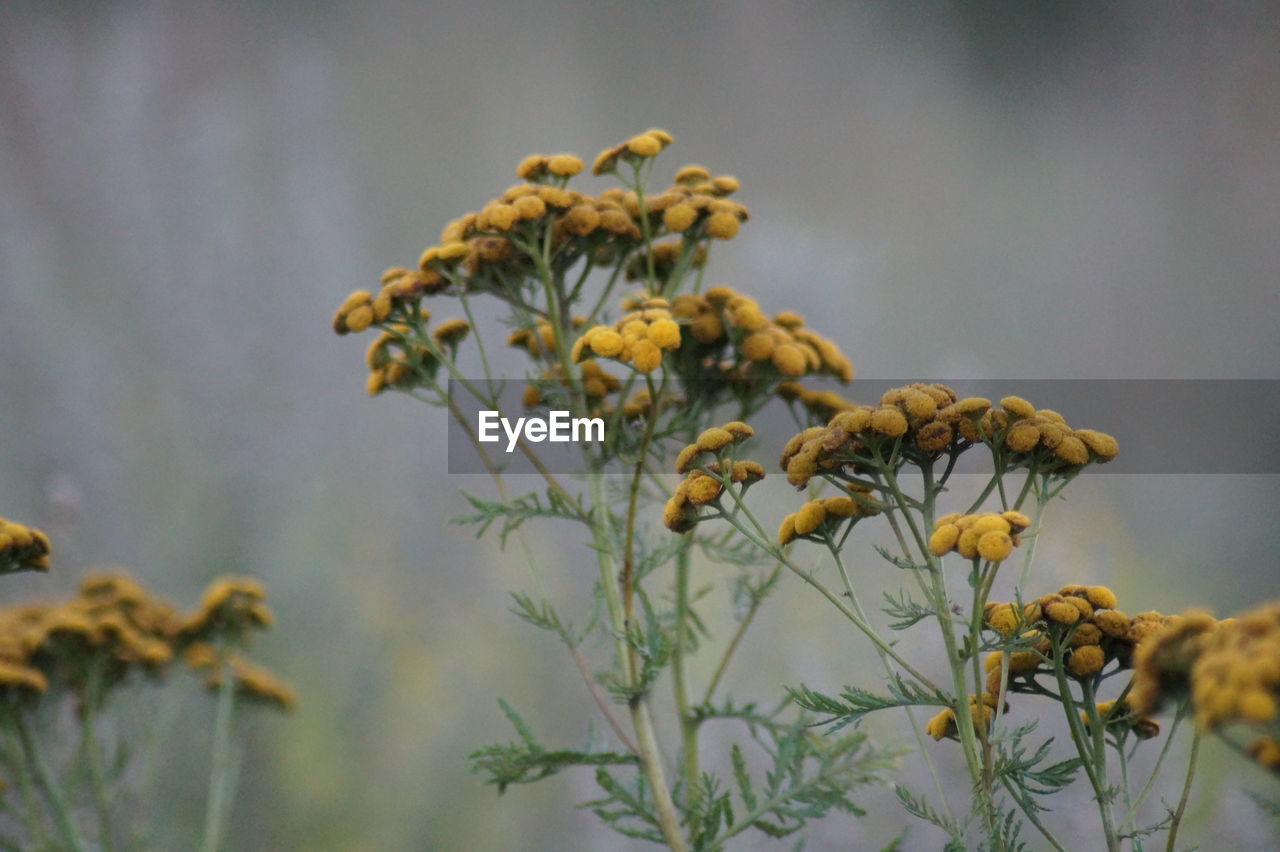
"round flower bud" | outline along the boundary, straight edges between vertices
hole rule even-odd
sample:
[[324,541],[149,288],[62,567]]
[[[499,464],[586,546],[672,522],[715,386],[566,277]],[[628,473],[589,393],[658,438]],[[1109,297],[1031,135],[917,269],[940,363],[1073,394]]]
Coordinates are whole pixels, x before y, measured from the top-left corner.
[[698,506],[714,501],[720,494],[723,489],[722,484],[713,477],[706,475],[700,475],[688,480],[686,495],[690,504]]
[[1057,598],[1041,605],[1044,617],[1050,621],[1068,625],[1076,623],[1079,619],[1081,614],[1079,610],[1065,599]]
[[739,229],[739,220],[734,214],[726,212],[719,212],[711,214],[706,221],[705,228],[708,235],[717,239],[729,239],[736,235]]
[[873,412],[869,426],[877,433],[890,437],[896,437],[905,433],[908,428],[908,423],[904,414],[895,407],[881,407]]
[[556,154],[547,159],[546,168],[553,174],[566,177],[575,175],[581,172],[584,167],[583,161],[574,155],[568,154]]
[[954,548],[960,535],[960,529],[953,524],[947,523],[938,525],[930,537],[928,544],[930,552],[936,556],[943,556]]
[[772,355],[776,346],[774,340],[768,333],[757,332],[747,336],[739,345],[739,349],[743,356],[751,361],[761,361],[769,359]]
[[700,451],[714,452],[719,450],[734,442],[734,434],[722,428],[713,427],[705,430],[699,435],[696,444]]
[[670,232],[682,232],[691,226],[697,219],[698,211],[694,206],[686,202],[681,202],[669,207],[663,212],[663,225]]
[[1087,429],[1075,430],[1075,437],[1085,444],[1088,450],[1097,456],[1102,461],[1108,461],[1114,458],[1118,453],[1118,443],[1115,438],[1107,434]]
[[647,134],[640,134],[630,139],[625,143],[628,151],[638,156],[645,157],[649,157],[654,156],[662,150],[662,143],[656,138]]
[[1086,463],[1089,459],[1088,449],[1079,438],[1068,435],[1056,447],[1055,454],[1068,463],[1074,465],[1081,465]]
[[1097,674],[1102,668],[1105,662],[1105,656],[1101,648],[1096,645],[1084,645],[1073,650],[1067,662],[1067,668],[1070,674],[1078,678],[1086,678]]
[[1041,436],[1040,430],[1035,426],[1029,423],[1022,422],[1013,426],[1005,436],[1005,445],[1016,452],[1026,452],[1032,449],[1039,443]]
[[779,527],[778,536],[778,542],[780,546],[784,546],[793,540],[796,536],[795,523],[795,514],[790,514],[785,516]]
[[346,315],[345,320],[345,326],[348,331],[353,332],[361,332],[370,327],[374,320],[374,310],[371,304],[366,304],[355,308]]
[[1025,419],[1031,417],[1035,412],[1034,406],[1026,400],[1016,396],[1008,396],[1000,400],[1001,407],[1014,419]]
[[1130,628],[1130,619],[1122,612],[1111,608],[1095,612],[1091,621],[1100,629],[1102,633],[1112,638],[1122,638],[1126,636]]
[[671,349],[678,348],[680,344],[680,326],[672,319],[658,319],[647,326],[647,339],[662,349]]
[[952,430],[950,426],[940,421],[933,421],[922,426],[916,434],[916,444],[919,449],[925,452],[938,452],[946,448],[952,440]]
[[993,562],[999,562],[1007,558],[1012,551],[1013,547],[1012,541],[1007,533],[995,531],[990,531],[980,535],[977,547],[979,555],[984,559]]
[[653,371],[661,364],[662,352],[655,344],[648,340],[641,340],[634,345],[631,362],[637,371],[647,373]]
[[598,355],[604,357],[615,357],[621,352],[623,344],[623,337],[612,329],[605,327],[596,327],[586,337],[589,347]]
[[826,520],[826,511],[821,501],[811,501],[804,504],[797,512],[795,516],[795,530],[798,535],[806,535],[817,529]]
[[784,344],[775,348],[771,355],[772,364],[784,375],[791,376],[800,376],[805,372],[807,361],[802,351],[792,344]]
[[1085,590],[1085,598],[1095,607],[1101,609],[1114,609],[1118,603],[1116,596],[1110,589],[1104,586],[1088,586]]

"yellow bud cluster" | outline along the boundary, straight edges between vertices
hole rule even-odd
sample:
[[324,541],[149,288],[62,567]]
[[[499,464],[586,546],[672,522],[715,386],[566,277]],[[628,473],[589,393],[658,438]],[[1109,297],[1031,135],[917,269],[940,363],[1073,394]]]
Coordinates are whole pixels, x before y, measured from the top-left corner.
[[1280,601],[1275,601],[1221,623],[1218,628],[1208,635],[1191,671],[1191,695],[1197,722],[1203,728],[1211,730],[1234,721],[1274,727],[1280,718]]
[[[664,506],[663,521],[666,527],[676,533],[689,532],[698,522],[701,507],[718,501],[724,492],[723,471],[728,470],[728,478],[731,483],[743,485],[743,489],[763,479],[765,474],[762,466],[751,460],[734,461],[726,468],[716,461],[703,468],[690,470],[685,479],[681,481]],[[725,430],[707,430],[719,432]]]
[[[1113,730],[1119,729],[1130,731],[1139,739],[1145,740],[1156,737],[1160,732],[1160,725],[1155,719],[1134,712],[1127,700],[1113,701],[1095,703],[1095,712],[1105,728]],[[1091,724],[1089,713],[1081,710],[1080,718],[1087,731]]]
[[908,456],[915,454],[931,456],[953,444],[953,429],[938,419],[941,411],[957,408],[960,402],[951,388],[938,384],[914,384],[885,392],[879,406],[854,405],[836,413],[825,427],[811,427],[794,436],[784,448],[780,461],[790,483],[798,487],[804,487],[814,475],[847,467],[855,473],[874,473],[873,460],[877,455],[884,457],[896,445]]
[[46,572],[49,568],[50,541],[43,531],[0,517],[0,573],[5,573],[30,570]]
[[[371,343],[366,352],[366,363],[370,371],[366,381],[366,390],[372,397],[389,388],[403,390],[415,387],[424,380],[433,379],[438,370],[440,363],[433,348],[415,339],[415,330],[405,323],[388,323],[379,336]],[[470,324],[458,318],[442,321],[432,336],[437,346],[453,351],[470,330]],[[420,322],[424,325],[430,318],[430,313],[424,309],[420,313]]]
[[980,559],[998,564],[1008,557],[1020,542],[1020,534],[1030,525],[1030,519],[1020,512],[1007,511],[1003,513],[983,513],[964,515],[947,515],[938,519],[929,540],[929,551],[937,557],[954,551],[966,559]]
[[[507,344],[512,347],[524,349],[534,360],[552,360],[556,351],[556,332],[552,325],[544,319],[539,318],[533,327],[517,329],[508,335]],[[572,316],[571,322],[573,329],[579,329],[585,324],[586,318],[580,315]]]
[[704,430],[693,443],[686,446],[679,452],[675,464],[676,473],[685,473],[694,469],[699,458],[708,453],[719,454],[728,447],[743,443],[754,435],[754,429],[748,425],[739,421],[732,421],[720,427],[714,427]]
[[1089,429],[1073,430],[1058,412],[1047,409],[1038,410],[1026,400],[1016,396],[1001,398],[999,409],[989,409],[978,418],[966,418],[959,423],[959,431],[967,439],[974,442],[982,441],[1004,449],[1012,466],[1049,466],[1074,471],[1087,464],[1108,462],[1118,454],[1118,443],[1111,435]]
[[871,494],[870,489],[849,484],[847,494],[820,498],[806,502],[795,512],[784,517],[778,532],[778,543],[783,546],[798,538],[821,541],[824,534],[834,533],[837,527],[847,520],[854,523],[863,518],[879,514],[883,507]]
[[1194,612],[1167,619],[1162,629],[1149,634],[1133,654],[1134,676],[1129,701],[1138,712],[1155,712],[1165,701],[1189,698],[1198,728],[1208,731],[1237,726],[1263,733],[1245,751],[1264,767],[1280,772],[1280,622],[1280,600],[1272,600],[1235,618],[1216,621],[1206,613]]
[[214,637],[241,637],[251,629],[270,627],[273,620],[272,613],[265,603],[265,589],[262,583],[254,578],[229,576],[215,581],[205,590],[199,607],[178,626],[178,635],[188,641],[208,641]]
[[232,622],[247,626],[263,626],[271,620],[262,598],[263,588],[256,580],[234,578],[217,581],[207,590],[204,604],[186,619],[168,602],[154,596],[127,575],[117,572],[86,575],[75,597],[58,604],[30,604],[0,609],[0,695],[7,700],[38,698],[51,684],[82,695],[90,678],[96,679],[97,689],[113,689],[136,672],[152,677],[164,676],[172,659],[197,643],[194,632],[212,636],[215,632],[236,630]]
[[538,154],[530,155],[520,162],[515,171],[517,177],[530,182],[539,182],[567,178],[580,173],[584,167],[582,160],[571,154],[562,154],[546,156]]
[[[633,281],[648,278],[651,264],[657,284],[664,284],[675,270],[686,248],[686,242],[682,239],[654,242],[650,251],[647,255],[643,253],[636,254],[626,268],[626,280]],[[700,242],[688,249],[692,252],[686,262],[689,269],[699,269],[705,266],[707,255],[706,242]]]
[[616,171],[620,162],[637,164],[660,153],[665,147],[673,142],[673,137],[664,130],[653,128],[600,152],[593,163],[592,174],[599,175]]
[[[671,312],[681,325],[689,346],[680,359],[691,368],[708,373],[708,383],[768,388],[772,382],[810,375],[832,376],[846,382],[852,379],[853,367],[835,344],[797,323],[782,324],[766,315],[756,300],[740,294],[728,287],[713,287],[703,295],[681,294],[672,299]],[[787,312],[779,315],[791,320],[797,315]]]
[[[284,711],[290,711],[296,706],[296,695],[290,687],[265,668],[250,662],[242,655],[234,653],[228,656],[227,663],[231,671],[236,695],[244,699],[272,706]],[[223,674],[222,667],[217,665],[217,652],[211,644],[202,642],[192,645],[183,656],[190,669],[206,670],[205,683],[210,690],[215,691],[221,686]]]
[[[970,714],[977,732],[982,725],[990,726],[993,722],[998,699],[994,693],[983,693],[980,702],[978,697],[972,694],[968,696]],[[956,716],[953,708],[946,708],[928,721],[925,726],[925,732],[937,741],[947,738],[958,739],[958,729]]]
[[850,411],[857,407],[855,403],[831,391],[816,391],[805,387],[799,383],[789,381],[780,383],[776,389],[777,396],[787,402],[798,404],[815,417],[827,422],[841,411]]
[[681,344],[681,332],[669,309],[669,304],[665,299],[651,298],[643,301],[621,317],[613,326],[595,326],[587,330],[573,345],[572,356],[575,361],[590,353],[629,364],[636,370],[643,373],[651,372],[661,365],[663,351],[677,349]]
[[[580,364],[581,378],[581,387],[586,399],[588,414],[593,417],[611,415],[615,409],[613,404],[607,399],[609,395],[617,392],[621,386],[620,380],[602,367],[594,359],[586,359]],[[566,380],[559,364],[554,364],[543,372],[539,379],[525,388],[522,401],[526,408],[533,408],[544,404],[544,391],[551,387],[567,389],[571,386]]]
[[[1083,680],[1094,678],[1113,660],[1121,670],[1130,665],[1136,640],[1133,625],[1149,618],[1159,619],[1162,630],[1166,618],[1155,613],[1144,614],[1133,620],[1115,608],[1118,602],[1114,593],[1105,586],[1067,585],[1054,594],[1044,595],[1020,607],[1014,603],[991,601],[984,606],[983,626],[1006,639],[1017,636],[1028,646],[1028,650],[1019,650],[1008,654],[1009,690],[1017,692],[1035,692],[1029,681],[1037,675],[1051,672],[1056,648],[1062,648],[1064,668],[1069,676]],[[1003,652],[997,651],[987,657],[987,689],[998,692]],[[1029,522],[1021,515],[1012,526],[1014,536]],[[998,514],[984,516],[1005,519]]]

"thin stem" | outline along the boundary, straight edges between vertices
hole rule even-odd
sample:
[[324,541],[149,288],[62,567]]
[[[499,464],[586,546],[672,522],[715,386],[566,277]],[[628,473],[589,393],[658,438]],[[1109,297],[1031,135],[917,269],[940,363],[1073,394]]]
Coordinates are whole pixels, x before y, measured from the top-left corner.
[[1158,778],[1164,762],[1170,752],[1176,731],[1186,715],[1187,709],[1185,703],[1178,707],[1160,752],[1149,776],[1132,805],[1128,819],[1127,826],[1132,827],[1139,811],[1153,788],[1155,782]]
[[[730,660],[763,601],[763,595],[753,597],[751,604],[741,620],[722,656],[705,691],[702,704],[709,704],[715,691],[723,676]],[[779,562],[761,587],[771,586],[779,575],[783,566]]]
[[45,829],[36,791],[36,783],[31,773],[31,764],[25,757],[25,751],[17,735],[16,724],[13,717],[21,711],[16,708],[6,708],[4,712],[5,732],[8,749],[13,758],[18,785],[28,815],[23,822],[36,849],[52,849],[52,844]]
[[94,801],[99,821],[99,840],[103,851],[110,852],[114,849],[109,806],[101,761],[101,750],[96,736],[94,716],[102,697],[103,660],[96,653],[89,664],[81,709],[81,721],[82,735]]
[[220,674],[215,715],[214,734],[211,749],[211,772],[206,806],[205,823],[200,846],[201,852],[218,852],[222,847],[228,813],[233,771],[232,747],[235,698],[235,676],[229,664],[227,650],[223,645],[219,650],[218,669]]
[[1198,754],[1201,740],[1201,734],[1198,728],[1193,733],[1191,748],[1185,780],[1179,802],[1176,809],[1172,815],[1166,847],[1166,852],[1173,852],[1175,848],[1176,837],[1187,806],[1197,765]]
[[693,804],[699,765],[697,743],[699,723],[689,706],[685,665],[688,635],[688,597],[691,563],[687,537],[676,557],[675,600],[675,632],[672,655],[672,667],[673,689],[677,713],[681,728],[681,778],[689,803]]
[[628,750],[634,753],[639,753],[636,745],[623,728],[620,722],[614,714],[606,697],[602,692],[590,672],[585,658],[576,646],[568,646],[575,665],[587,686],[593,700],[604,716],[611,729]]
[[[938,796],[944,815],[949,822],[954,822],[954,816],[949,806],[944,787],[934,761],[928,750],[923,737],[922,727],[918,724],[912,706],[904,705],[903,709],[916,742],[918,750],[925,762]],[[828,538],[827,545],[834,558],[854,611],[865,620],[867,619],[843,561],[839,548]],[[877,648],[877,654],[886,673],[892,677],[894,673],[886,654]]]
[[69,805],[58,781],[48,764],[39,745],[31,734],[21,713],[13,711],[11,718],[27,760],[33,769],[36,783],[53,811],[55,822],[68,849],[78,852],[85,849],[84,844],[72,822]]
[[[1094,791],[1102,822],[1108,850],[1114,852],[1119,849],[1119,843],[1112,821],[1108,800],[1105,777],[1100,777],[1095,762],[1090,738],[1080,718],[1080,713],[1070,690],[1062,660],[1064,648],[1055,640],[1053,650],[1054,673],[1058,684],[1059,695],[1066,717],[1070,734],[1086,774]],[[1093,713],[1096,718],[1096,706]]]

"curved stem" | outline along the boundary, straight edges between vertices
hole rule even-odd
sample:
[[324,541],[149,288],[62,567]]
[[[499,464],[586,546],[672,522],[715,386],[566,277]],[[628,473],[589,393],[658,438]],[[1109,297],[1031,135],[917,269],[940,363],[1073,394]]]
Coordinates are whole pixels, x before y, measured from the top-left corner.
[[1166,852],[1174,852],[1175,848],[1176,837],[1188,803],[1193,782],[1201,739],[1201,734],[1198,728],[1193,733],[1191,748],[1186,776],[1179,802],[1176,809],[1172,815],[1166,847]]

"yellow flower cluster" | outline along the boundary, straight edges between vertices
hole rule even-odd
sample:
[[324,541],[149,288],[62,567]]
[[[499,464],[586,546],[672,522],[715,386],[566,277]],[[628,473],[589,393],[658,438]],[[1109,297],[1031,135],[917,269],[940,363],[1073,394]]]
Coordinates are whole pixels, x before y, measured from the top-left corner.
[[[226,662],[232,673],[236,694],[243,698],[272,706],[284,711],[291,711],[296,706],[296,695],[290,687],[265,668],[254,664],[238,653],[228,654]],[[222,685],[223,669],[218,664],[218,654],[213,645],[200,641],[188,648],[183,659],[192,670],[206,670],[205,682],[208,688],[214,692]]]
[[597,155],[592,168],[592,174],[599,175],[616,171],[619,161],[634,165],[639,165],[646,159],[654,157],[674,141],[672,136],[666,130],[652,128],[612,147],[604,149]]
[[939,557],[953,551],[968,559],[979,559],[998,563],[1006,559],[1020,542],[1020,534],[1032,523],[1027,516],[1017,511],[1008,511],[1001,513],[951,514],[938,518],[928,543],[931,554]]
[[857,404],[831,391],[817,391],[806,388],[798,382],[788,381],[779,384],[776,389],[777,396],[787,402],[796,404],[821,421],[828,421],[838,413],[855,409]]
[[[1155,630],[1162,630],[1168,619],[1158,613],[1142,613],[1132,619],[1116,608],[1118,604],[1115,594],[1107,587],[1072,584],[1062,587],[1058,593],[1045,595],[1021,607],[1009,602],[988,602],[984,609],[984,626],[1007,639],[1016,635],[1029,645],[1027,650],[1017,650],[1008,654],[1009,690],[1016,692],[1036,692],[1030,682],[1036,675],[1052,672],[1055,643],[1064,650],[1065,669],[1070,676],[1083,680],[1095,677],[1114,660],[1120,669],[1128,668],[1135,648]],[[995,651],[986,657],[987,689],[998,691],[1001,665],[1005,662],[1005,652]]]
[[[271,621],[260,582],[247,578],[225,578],[210,584],[198,609],[184,618],[169,602],[155,597],[135,581],[120,572],[87,575],[74,598],[57,605],[36,603],[0,609],[0,695],[35,698],[52,684],[65,686],[83,694],[92,670],[104,689],[120,684],[134,671],[159,677],[176,656],[185,654],[194,669],[202,654],[217,656],[208,641],[218,638],[239,639],[249,627],[266,627]],[[292,693],[265,671],[241,661],[244,670],[236,670],[242,692],[274,701],[281,706],[292,705]]]
[[680,294],[672,300],[671,311],[682,324],[689,338],[688,360],[716,371],[718,376],[733,383],[758,383],[762,378],[775,377],[795,378],[807,375],[833,376],[846,383],[854,377],[852,365],[835,344],[804,326],[803,318],[791,311],[779,313],[771,319],[765,315],[757,301],[728,287],[712,287],[704,295]]
[[[439,359],[431,346],[415,341],[413,327],[397,322],[388,324],[366,350],[366,364],[370,371],[365,388],[370,395],[376,395],[389,388],[404,390],[418,385],[424,376],[432,380],[439,370]],[[452,355],[471,330],[470,323],[460,319],[448,319],[441,322],[430,334],[437,349]],[[425,325],[430,319],[430,312],[422,308],[419,321]]]
[[209,641],[215,638],[239,640],[251,629],[269,627],[273,620],[272,613],[265,603],[265,588],[255,578],[231,576],[216,580],[206,589],[196,610],[184,619],[178,630],[179,637],[188,642]]
[[[554,357],[556,350],[556,331],[545,319],[539,318],[533,328],[518,329],[510,333],[506,341],[509,346],[525,350],[533,360],[548,360]],[[585,324],[586,318],[582,316],[574,316],[571,320],[572,328],[577,329]]]
[[[608,395],[616,392],[621,386],[620,379],[606,371],[593,359],[586,359],[580,364],[582,388],[586,399],[587,411],[592,416],[607,416],[613,412],[615,406],[607,400]],[[552,364],[535,383],[526,386],[523,396],[523,403],[527,409],[546,404],[548,392],[556,388],[567,388],[568,384],[563,376],[563,372],[559,364]]]
[[[1102,721],[1104,729],[1123,729],[1131,732],[1139,739],[1146,740],[1158,736],[1160,732],[1160,724],[1149,716],[1142,715],[1134,712],[1127,700],[1113,701],[1095,703],[1096,716]],[[1090,727],[1090,718],[1087,712],[1081,711],[1080,718],[1086,730]]]
[[811,427],[795,435],[784,448],[780,462],[791,484],[803,488],[814,475],[850,466],[854,472],[869,472],[870,458],[882,452],[880,448],[898,445],[908,457],[917,453],[932,456],[951,447],[957,439],[957,425],[980,417],[989,405],[987,400],[972,398],[960,399],[947,385],[918,383],[889,390],[883,395],[879,406],[857,405],[834,415],[825,427]]
[[670,530],[677,533],[688,532],[699,522],[700,507],[717,502],[723,493],[722,471],[728,469],[730,483],[742,485],[744,489],[764,478],[765,474],[763,467],[756,462],[748,460],[726,462],[727,467],[716,461],[703,468],[691,470],[679,484],[664,506],[663,523]]
[[1238,617],[1216,621],[1205,613],[1189,612],[1139,647],[1134,657],[1135,675],[1130,699],[1133,705],[1152,712],[1166,700],[1189,695],[1198,728],[1212,731],[1231,725],[1245,725],[1263,734],[1247,750],[1255,760],[1273,770],[1280,770],[1280,601],[1271,601]]
[[693,443],[687,445],[679,452],[675,464],[676,473],[685,473],[693,469],[699,458],[708,453],[719,456],[728,448],[744,442],[755,434],[752,427],[740,421],[732,421],[720,427],[714,427],[704,430]]
[[177,613],[168,603],[154,598],[126,576],[92,575],[82,583],[78,596],[59,606],[33,604],[0,610],[0,657],[14,674],[21,675],[23,669],[40,673],[40,678],[82,684],[90,655],[106,661],[105,681],[108,685],[123,679],[130,671],[139,670],[154,674],[172,658],[178,620]]
[[[638,252],[629,263],[625,271],[627,280],[634,281],[648,278],[650,267],[659,285],[665,284],[677,268],[688,247],[684,238],[688,236],[687,232],[682,238],[653,243],[649,253]],[[699,269],[705,266],[707,257],[706,242],[699,242],[694,245],[686,261],[688,268]]]
[[680,348],[682,332],[670,313],[668,300],[660,298],[648,298],[637,303],[612,326],[592,326],[573,345],[571,353],[573,360],[579,361],[589,352],[601,357],[610,358],[628,364],[641,373],[650,373],[662,364],[663,351]]
[[1021,397],[1009,396],[1000,401],[1001,408],[988,410],[977,423],[962,424],[961,433],[972,442],[981,440],[1006,449],[1011,466],[1052,466],[1072,471],[1092,462],[1105,463],[1118,455],[1118,443],[1111,435],[1089,429],[1072,430],[1060,413],[1047,409],[1038,409]]
[[[981,697],[981,703],[973,693],[968,696],[970,713],[975,727],[975,733],[983,723],[989,727],[994,721],[998,697],[994,693],[986,692]],[[958,739],[958,727],[954,709],[946,708],[928,721],[925,726],[925,732],[938,741],[947,738]]]
[[849,494],[826,497],[808,501],[795,512],[784,517],[778,530],[778,544],[783,547],[797,538],[821,541],[824,534],[834,534],[838,526],[847,520],[855,522],[863,518],[878,515],[882,509],[882,504],[872,496],[869,488],[847,484]]
[[27,570],[47,571],[49,567],[50,542],[47,536],[41,531],[17,522],[0,517],[0,574]]
[[1209,730],[1234,721],[1273,726],[1280,720],[1280,601],[1275,601],[1222,623],[1208,636],[1191,672],[1192,700],[1196,710],[1197,724]]
[[[667,528],[678,533],[687,532],[697,524],[701,507],[717,501],[723,493],[725,473],[731,483],[741,485],[743,490],[764,478],[765,472],[759,463],[747,460],[732,460],[726,456],[729,451],[754,435],[754,430],[745,423],[735,421],[704,430],[695,441],[681,450],[675,464],[676,472],[686,474],[664,506],[663,521]],[[707,454],[714,455],[718,460],[702,465],[699,460]]]

